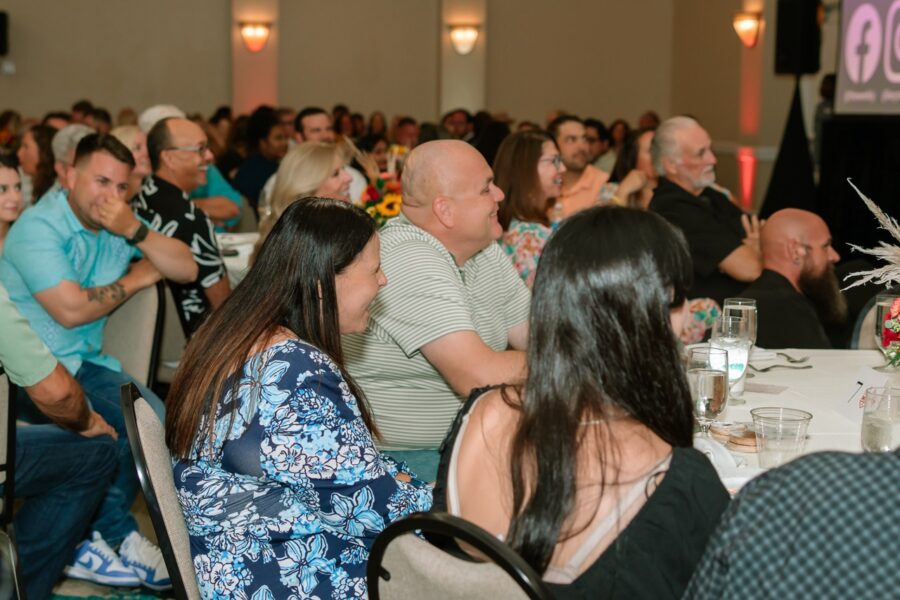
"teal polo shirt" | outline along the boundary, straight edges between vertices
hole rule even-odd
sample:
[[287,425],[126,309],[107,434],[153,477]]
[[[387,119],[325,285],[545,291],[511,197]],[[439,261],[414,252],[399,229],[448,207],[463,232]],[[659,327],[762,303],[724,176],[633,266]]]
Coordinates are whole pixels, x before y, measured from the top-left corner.
[[[242,203],[241,196],[228,182],[214,164],[209,164],[207,171],[207,183],[195,189],[189,196],[190,200],[210,198],[210,197],[221,196],[236,204],[240,210]],[[225,222],[225,227],[215,226],[217,232],[224,232],[235,225],[240,221],[240,215]]]
[[122,238],[103,230],[98,233],[89,232],[78,220],[70,208],[65,190],[59,189],[56,193],[44,196],[36,205],[26,210],[10,229],[0,257],[0,282],[7,290],[12,301],[54,356],[74,375],[85,360],[116,371],[122,371],[118,360],[101,352],[106,317],[69,329],[56,322],[32,295],[38,292],[52,288],[64,280],[74,281],[84,288],[109,285],[126,274],[130,261],[140,253]]

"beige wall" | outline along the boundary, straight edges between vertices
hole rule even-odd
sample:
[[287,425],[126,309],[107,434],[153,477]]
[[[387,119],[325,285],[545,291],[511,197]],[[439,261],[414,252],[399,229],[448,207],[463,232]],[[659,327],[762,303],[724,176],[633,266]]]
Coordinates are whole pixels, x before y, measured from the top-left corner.
[[142,108],[153,103],[172,102],[189,111],[202,111],[205,115],[230,98],[230,3],[223,0],[68,0],[3,0],[0,7],[10,15],[10,57],[18,70],[14,76],[0,75],[0,106],[14,108],[28,115],[38,116],[51,109],[68,109],[75,100],[86,97],[115,113],[124,106]]
[[321,105],[328,109],[336,102],[348,103],[353,110],[366,114],[378,108],[392,114],[410,114],[421,119],[434,119],[438,109],[440,0],[290,0],[280,2],[280,66],[279,103],[292,106]]
[[714,140],[736,141],[738,132],[738,119],[740,100],[740,76],[741,46],[731,26],[732,16],[741,6],[741,0],[676,0],[677,7],[671,23],[673,31],[672,92],[672,114],[691,114],[701,121]]
[[621,116],[633,122],[644,110],[653,109],[665,116],[670,112],[672,60],[672,19],[676,0],[560,0],[550,3],[545,0],[490,0],[488,8],[488,72],[487,103],[490,110],[506,110],[515,118],[543,122],[549,109],[562,108],[583,116],[594,116],[608,121]]
[[[544,0],[487,0],[487,25],[482,32],[487,55],[486,107],[491,111],[506,110],[515,118],[542,121],[549,110],[562,107],[582,115],[635,120],[643,110],[653,108],[663,116],[686,111],[699,117],[718,143],[771,146],[778,144],[790,93],[790,81],[771,74],[775,0],[762,0],[769,26],[758,50],[742,51],[729,22],[743,0],[559,0],[551,5]],[[216,105],[233,101],[231,42],[236,30],[228,0],[70,0],[0,0],[11,17],[11,54],[18,70],[14,76],[0,75],[0,108],[10,107],[32,115],[67,106],[85,96],[115,112],[125,104],[138,108],[165,101],[208,114]],[[364,113],[377,109],[431,120],[438,116],[441,93],[441,0],[278,0],[279,20],[272,35],[277,39],[277,103],[299,107],[315,103],[329,108],[339,100]],[[760,116],[759,132],[748,136],[740,130],[740,109],[747,93],[758,95]],[[725,185],[736,185],[734,158],[725,157],[719,171]],[[757,63],[759,86],[748,91],[745,76],[748,59]]]

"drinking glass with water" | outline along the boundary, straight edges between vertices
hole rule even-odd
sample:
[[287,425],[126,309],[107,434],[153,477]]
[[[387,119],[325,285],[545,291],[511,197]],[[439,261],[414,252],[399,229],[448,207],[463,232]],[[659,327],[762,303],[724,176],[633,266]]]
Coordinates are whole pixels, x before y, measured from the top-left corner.
[[728,355],[726,351],[706,345],[689,348],[687,367],[687,372],[695,414],[702,434],[708,436],[710,426],[724,409],[728,398],[728,377],[727,373]]
[[712,332],[711,343],[713,347],[727,351],[728,361],[728,379],[730,388],[729,395],[732,399],[732,404],[744,404],[745,402],[741,397],[743,393],[744,376],[749,358],[749,354],[752,343],[750,339],[749,320],[746,316],[727,316],[723,315],[715,319]]
[[723,316],[743,317],[747,319],[747,325],[748,333],[751,344],[751,348],[756,344],[757,336],[757,321],[758,313],[756,300],[749,298],[725,298],[722,312]]
[[884,387],[871,387],[866,390],[864,402],[864,410],[861,429],[861,442],[863,450],[870,452],[888,452],[900,447],[900,388]]

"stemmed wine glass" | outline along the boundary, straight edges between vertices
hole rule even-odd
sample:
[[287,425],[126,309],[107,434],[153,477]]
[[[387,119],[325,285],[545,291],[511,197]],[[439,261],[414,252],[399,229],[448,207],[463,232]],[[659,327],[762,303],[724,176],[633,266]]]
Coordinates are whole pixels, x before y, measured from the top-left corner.
[[890,353],[900,351],[900,293],[894,292],[884,292],[876,295],[876,309],[874,333],[876,345],[883,353],[888,363],[875,369],[880,371],[891,370],[895,368],[890,363]]
[[743,393],[744,376],[747,366],[751,344],[749,328],[749,320],[745,317],[727,316],[723,315],[715,319],[710,343],[714,347],[726,350],[728,354],[728,365],[729,395],[732,399],[732,404],[737,405],[746,403],[741,397]]
[[688,349],[687,375],[691,391],[694,411],[701,433],[708,438],[710,426],[724,409],[728,398],[728,351],[705,344]]

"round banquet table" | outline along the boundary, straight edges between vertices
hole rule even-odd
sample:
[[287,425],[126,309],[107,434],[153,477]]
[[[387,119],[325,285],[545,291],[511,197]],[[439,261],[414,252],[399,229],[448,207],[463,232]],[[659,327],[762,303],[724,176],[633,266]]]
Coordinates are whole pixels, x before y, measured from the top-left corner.
[[[862,416],[858,394],[861,388],[883,384],[894,377],[900,382],[900,371],[894,374],[877,372],[871,368],[884,363],[883,355],[877,350],[820,350],[784,349],[785,353],[796,358],[808,356],[809,360],[801,365],[812,365],[810,369],[801,370],[778,368],[762,373],[747,369],[754,377],[746,379],[745,404],[737,405],[727,404],[718,421],[753,422],[750,413],[753,408],[768,406],[802,409],[813,414],[808,431],[808,438],[801,454],[825,451],[861,452],[860,430]],[[758,466],[757,454],[731,453],[740,463],[738,469],[718,469],[727,487],[733,490],[761,471]],[[755,351],[749,363],[760,369],[775,364],[790,365],[783,357],[772,356],[774,351]]]

